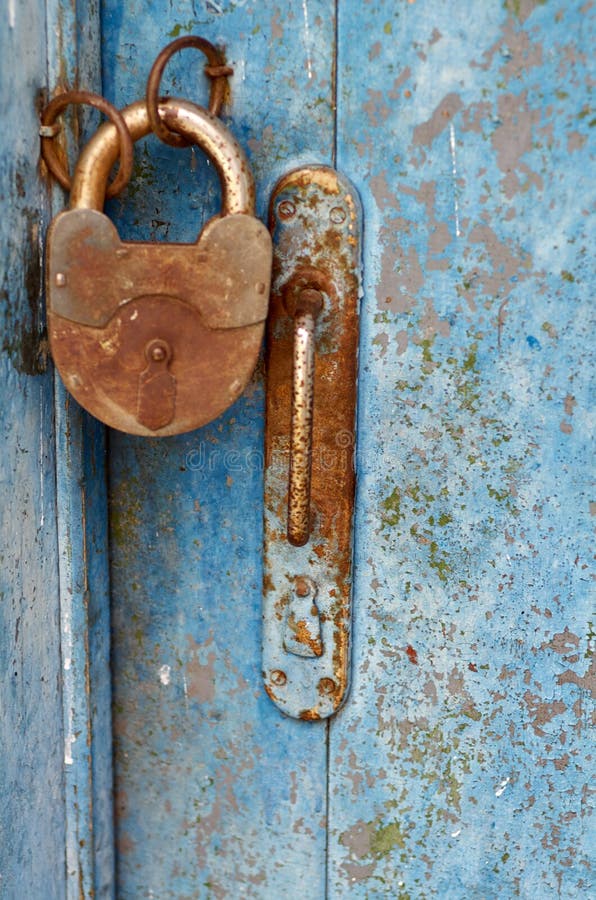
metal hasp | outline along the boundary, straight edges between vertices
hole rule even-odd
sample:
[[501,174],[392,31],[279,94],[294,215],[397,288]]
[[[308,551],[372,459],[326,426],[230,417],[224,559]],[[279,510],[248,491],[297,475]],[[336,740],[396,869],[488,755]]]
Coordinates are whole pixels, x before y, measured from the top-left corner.
[[345,699],[349,687],[352,562],[352,526],[355,480],[354,468],[361,212],[358,194],[347,179],[329,167],[309,167],[291,172],[278,182],[272,194],[269,219],[274,251],[272,292],[267,331],[267,377],[265,479],[265,549],[263,663],[265,689],[274,703],[288,716],[314,721],[330,717]]

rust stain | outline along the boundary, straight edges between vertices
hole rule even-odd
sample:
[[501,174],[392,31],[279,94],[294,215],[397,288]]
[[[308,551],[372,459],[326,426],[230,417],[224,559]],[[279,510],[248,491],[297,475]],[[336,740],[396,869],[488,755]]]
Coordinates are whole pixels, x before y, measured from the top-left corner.
[[304,721],[320,721],[321,717],[316,710],[311,709],[309,710],[304,710],[299,713],[299,718]]
[[415,665],[418,665],[418,656],[417,651],[410,645],[406,645],[406,653],[410,662]]
[[[322,654],[323,650],[322,642],[319,635],[313,636],[306,621],[302,619],[297,621],[292,613],[290,614],[287,621],[288,627],[293,633],[298,643],[310,648],[313,654],[318,657]],[[315,616],[318,612],[315,606],[314,612]]]

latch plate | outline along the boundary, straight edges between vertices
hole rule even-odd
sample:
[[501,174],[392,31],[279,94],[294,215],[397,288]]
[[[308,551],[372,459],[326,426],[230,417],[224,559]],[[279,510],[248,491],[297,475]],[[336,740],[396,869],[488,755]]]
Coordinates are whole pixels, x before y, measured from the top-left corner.
[[[274,249],[272,295],[267,331],[267,382],[265,477],[265,554],[263,654],[264,685],[270,698],[286,715],[311,721],[330,717],[343,703],[349,686],[352,573],[352,527],[355,481],[355,421],[360,271],[361,206],[355,189],[346,178],[329,167],[310,167],[290,172],[275,186],[270,203],[270,224]],[[311,522],[310,537],[302,547],[290,543],[287,536],[294,325],[292,306],[297,287],[315,287],[323,295],[323,307],[316,320],[315,341],[314,410],[312,429]]]

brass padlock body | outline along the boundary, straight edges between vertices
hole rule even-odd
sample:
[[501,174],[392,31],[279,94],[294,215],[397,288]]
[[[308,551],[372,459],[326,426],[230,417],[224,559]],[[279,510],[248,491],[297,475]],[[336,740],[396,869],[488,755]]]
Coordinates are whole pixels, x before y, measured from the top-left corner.
[[[122,242],[112,222],[97,208],[102,204],[107,176],[119,149],[114,126],[105,124],[85,148],[75,172],[70,210],[57,216],[49,229],[46,273],[49,336],[52,356],[67,388],[84,408],[110,426],[132,434],[163,436],[190,431],[214,419],[237,399],[250,379],[258,357],[268,305],[271,263],[271,243],[268,231],[252,214],[254,201],[252,182],[242,151],[224,126],[207,112],[185,101],[169,100],[159,106],[168,125],[198,143],[214,161],[222,180],[223,214],[207,223],[195,244]],[[134,140],[150,131],[145,103],[137,103],[122,111]]]

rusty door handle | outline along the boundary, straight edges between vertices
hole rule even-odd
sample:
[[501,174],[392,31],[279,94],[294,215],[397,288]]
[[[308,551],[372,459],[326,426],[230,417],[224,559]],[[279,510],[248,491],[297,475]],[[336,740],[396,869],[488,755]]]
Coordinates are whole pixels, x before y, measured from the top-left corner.
[[272,294],[267,330],[267,372],[265,482],[265,563],[263,605],[263,667],[265,688],[272,700],[287,715],[312,721],[332,715],[344,700],[348,690],[351,605],[352,525],[355,479],[354,460],[361,212],[356,190],[345,177],[328,167],[311,167],[288,173],[274,188],[269,209],[274,251]]
[[310,499],[312,464],[313,418],[315,359],[315,323],[323,304],[323,297],[320,291],[314,288],[304,288],[298,294],[294,316],[293,361],[289,470],[287,535],[290,543],[298,547],[306,544],[310,535]]

